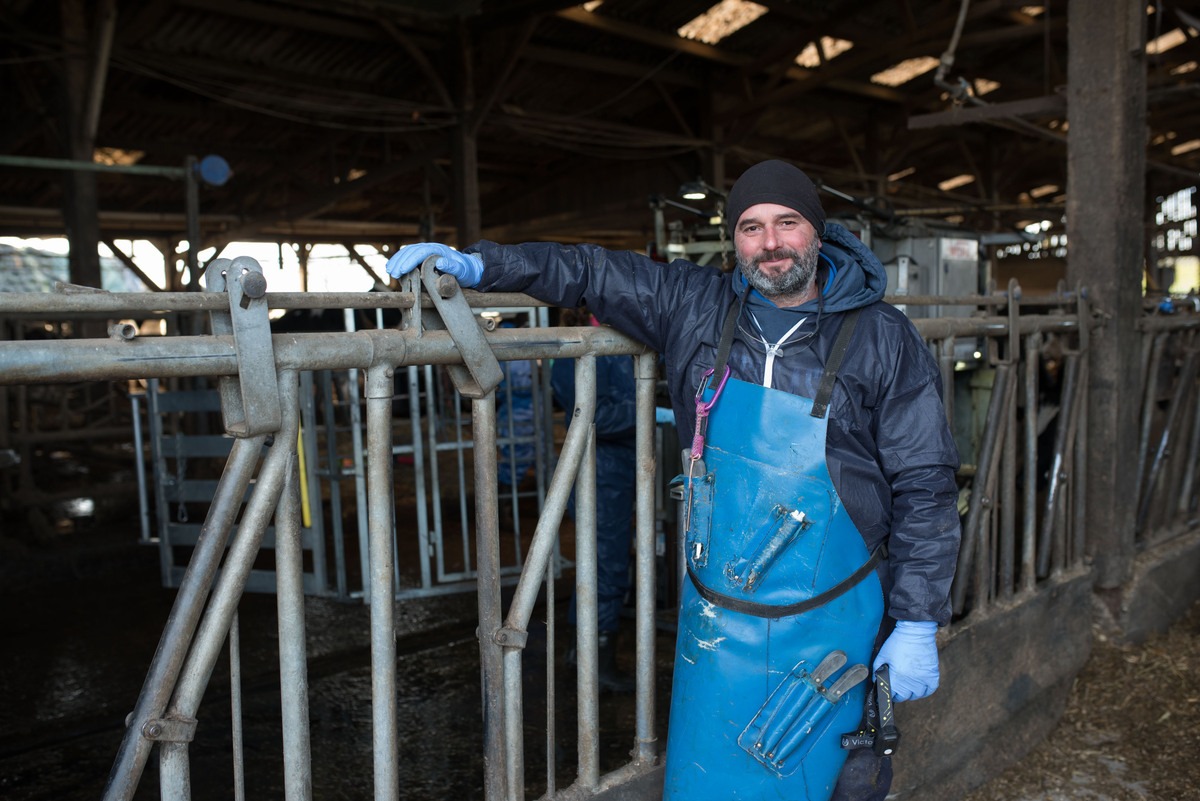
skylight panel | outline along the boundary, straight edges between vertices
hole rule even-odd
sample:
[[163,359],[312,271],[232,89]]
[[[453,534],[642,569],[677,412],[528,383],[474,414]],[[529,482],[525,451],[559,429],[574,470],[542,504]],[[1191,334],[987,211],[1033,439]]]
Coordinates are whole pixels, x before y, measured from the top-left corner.
[[948,192],[975,181],[975,176],[968,174],[961,174],[952,178],[939,182],[938,186],[941,191]]
[[1171,155],[1177,156],[1200,149],[1200,139],[1193,139],[1171,147]]
[[1153,39],[1146,43],[1146,53],[1149,55],[1157,55],[1163,53],[1180,45],[1187,41],[1187,35],[1181,28],[1177,28]]
[[972,91],[978,96],[982,96],[990,93],[1000,88],[1001,84],[996,81],[984,78],[976,78],[972,83]]
[[138,164],[146,153],[140,150],[128,150],[112,147],[100,147],[94,149],[93,156],[94,163],[112,166],[126,166]]
[[915,173],[917,168],[910,166],[894,173],[888,175],[888,182],[897,182]]
[[895,65],[872,76],[871,82],[891,87],[896,87],[908,82],[936,68],[940,62],[935,58],[927,56],[903,60]]
[[677,34],[681,37],[715,45],[723,39],[753,22],[769,11],[766,7],[747,0],[722,0],[677,30]]
[[829,61],[854,47],[853,42],[829,36],[823,36],[820,40],[820,53],[816,42],[810,42],[796,58],[795,63],[803,68],[815,69],[822,64],[821,52],[824,56],[824,61]]

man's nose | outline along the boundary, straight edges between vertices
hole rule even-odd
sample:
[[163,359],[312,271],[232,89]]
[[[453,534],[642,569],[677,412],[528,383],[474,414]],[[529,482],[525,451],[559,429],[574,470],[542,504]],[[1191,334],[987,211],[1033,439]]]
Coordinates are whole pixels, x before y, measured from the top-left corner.
[[764,234],[763,247],[767,250],[775,250],[779,242],[777,233],[773,226],[768,225],[764,227]]

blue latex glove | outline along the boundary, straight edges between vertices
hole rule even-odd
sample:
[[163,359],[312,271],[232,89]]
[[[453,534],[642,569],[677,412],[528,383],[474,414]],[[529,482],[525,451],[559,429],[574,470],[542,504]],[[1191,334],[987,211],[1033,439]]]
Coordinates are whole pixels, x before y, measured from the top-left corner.
[[656,424],[674,424],[675,420],[673,410],[668,408],[656,407],[655,410],[655,420]]
[[483,270],[483,260],[477,255],[463,253],[441,243],[418,243],[401,247],[387,262],[386,271],[393,278],[400,278],[418,267],[430,256],[439,256],[435,266],[439,271],[454,276],[462,287],[475,287],[481,281]]
[[889,664],[894,703],[919,699],[932,694],[939,685],[939,670],[936,637],[937,624],[932,621],[910,621],[902,620],[897,622],[894,630],[881,647],[873,666],[876,671],[883,664]]

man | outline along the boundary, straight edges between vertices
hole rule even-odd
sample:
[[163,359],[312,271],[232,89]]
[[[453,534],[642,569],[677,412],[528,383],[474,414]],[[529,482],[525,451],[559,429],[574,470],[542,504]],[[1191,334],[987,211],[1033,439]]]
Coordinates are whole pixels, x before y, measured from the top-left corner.
[[815,187],[802,171],[779,160],[751,166],[734,185],[726,207],[739,267],[733,275],[679,261],[664,266],[637,255],[588,246],[476,244],[462,253],[431,243],[401,249],[388,263],[393,276],[412,270],[428,255],[440,255],[439,268],[482,290],[520,291],[566,307],[585,301],[596,317],[662,353],[676,421],[695,436],[684,470],[687,573],[680,608],[664,797],[882,800],[891,782],[891,761],[869,748],[842,749],[840,735],[859,728],[871,673],[887,665],[896,702],[925,697],[938,687],[936,628],[950,619],[949,593],[959,541],[955,475],[959,460],[942,407],[940,373],[919,334],[903,314],[883,302],[886,273],[874,255],[843,227],[827,223]]

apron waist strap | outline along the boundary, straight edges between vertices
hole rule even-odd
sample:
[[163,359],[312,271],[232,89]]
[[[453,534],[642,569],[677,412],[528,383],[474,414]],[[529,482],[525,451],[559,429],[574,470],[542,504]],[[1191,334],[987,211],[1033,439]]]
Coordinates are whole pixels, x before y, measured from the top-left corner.
[[801,614],[826,604],[850,590],[869,575],[880,561],[887,557],[886,545],[881,542],[876,548],[867,561],[848,577],[829,589],[804,601],[783,605],[772,605],[738,598],[720,593],[702,583],[688,560],[687,572],[699,595],[707,601],[721,608],[761,618],[777,619]]

